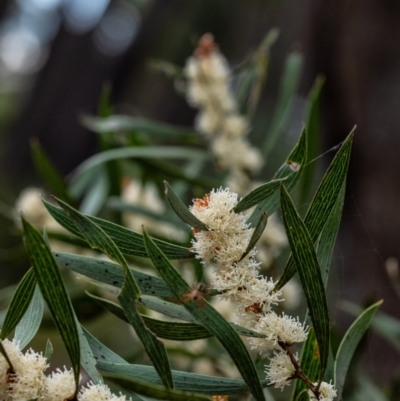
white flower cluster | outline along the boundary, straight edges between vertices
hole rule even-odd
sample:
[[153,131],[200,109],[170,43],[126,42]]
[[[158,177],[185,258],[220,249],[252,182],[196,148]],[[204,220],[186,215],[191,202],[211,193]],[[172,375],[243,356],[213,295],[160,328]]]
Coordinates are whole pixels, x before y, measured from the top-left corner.
[[[5,339],[2,344],[12,365],[12,371],[6,359],[0,353],[0,400],[9,401],[27,401],[31,400],[44,401],[64,401],[73,397],[75,390],[75,384],[73,371],[65,368],[62,370],[58,369],[47,376],[44,373],[48,366],[46,358],[41,354],[35,352],[31,349],[24,353],[22,353],[18,346],[14,341],[10,341]],[[78,395],[78,401],[126,401],[126,397],[122,395],[118,396],[112,394],[107,386],[89,384],[88,387],[83,387]]]
[[246,137],[250,129],[247,119],[239,113],[237,103],[230,89],[230,82],[231,76],[229,66],[226,59],[219,51],[211,34],[205,34],[200,40],[193,56],[188,59],[184,71],[188,81],[187,88],[187,98],[189,103],[199,109],[195,124],[198,131],[205,135],[210,141],[211,149],[221,167],[230,171],[229,183],[236,188],[246,188],[249,184],[248,174],[256,171],[262,166],[262,158],[260,152],[255,148],[251,146]]
[[212,284],[213,288],[222,292],[224,298],[236,301],[239,305],[237,316],[237,324],[263,334],[263,338],[254,337],[250,339],[251,347],[261,353],[274,350],[274,355],[269,366],[266,370],[267,376],[270,382],[281,388],[288,384],[295,373],[295,367],[286,352],[282,350],[281,344],[289,345],[300,342],[304,342],[307,338],[307,328],[300,321],[285,314],[277,315],[271,308],[283,300],[281,291],[274,291],[275,284],[273,280],[259,275],[260,263],[254,260],[257,252],[254,247],[243,259],[253,231],[246,222],[247,218],[245,214],[232,212],[238,201],[238,195],[227,189],[221,188],[205,195],[202,199],[195,199],[190,209],[193,214],[207,226],[208,231],[194,230],[193,250],[204,265],[213,263],[215,275]]

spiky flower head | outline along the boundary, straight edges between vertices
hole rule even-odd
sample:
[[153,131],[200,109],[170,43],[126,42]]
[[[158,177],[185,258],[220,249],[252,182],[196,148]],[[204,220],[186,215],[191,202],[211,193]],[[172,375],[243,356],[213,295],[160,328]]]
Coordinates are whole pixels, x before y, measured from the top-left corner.
[[69,399],[72,397],[75,391],[75,385],[74,374],[71,368],[69,371],[65,366],[64,370],[58,369],[45,378],[44,383],[44,387],[39,401],[61,401]]
[[[273,356],[270,361],[270,365],[266,367],[266,377],[275,388],[279,388],[283,389],[285,385],[290,385],[291,383],[290,379],[294,376],[295,372],[295,368],[288,355],[282,351],[278,351],[280,352],[275,352]],[[298,359],[297,354],[294,358]]]
[[[337,392],[333,385],[331,383],[323,382],[322,382],[319,389],[319,401],[332,401],[337,396]],[[313,394],[311,390],[309,390],[308,393],[310,400],[317,400],[316,396]],[[319,383],[313,383],[315,386]]]

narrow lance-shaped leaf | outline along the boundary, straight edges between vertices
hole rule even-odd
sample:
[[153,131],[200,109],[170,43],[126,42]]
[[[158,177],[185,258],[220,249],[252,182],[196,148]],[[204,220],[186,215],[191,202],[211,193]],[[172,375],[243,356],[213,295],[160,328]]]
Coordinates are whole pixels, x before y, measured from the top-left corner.
[[361,339],[368,328],[377,310],[384,301],[379,301],[368,308],[355,320],[346,333],[342,340],[336,356],[334,371],[335,377],[334,381],[337,392],[337,399],[340,401],[347,372],[347,371],[354,353]]
[[66,212],[68,217],[74,222],[81,233],[92,247],[101,250],[123,267],[125,275],[125,280],[121,291],[118,298],[126,313],[130,323],[134,328],[146,351],[153,363],[165,386],[169,388],[173,388],[173,382],[167,354],[163,345],[145,325],[136,308],[135,301],[140,297],[140,289],[135,280],[122,254],[112,240],[100,227],[71,207],[59,200],[58,202]]
[[[120,250],[124,254],[133,256],[148,257],[147,254],[142,235],[118,225],[95,217],[85,215],[87,218],[98,226],[113,240],[115,244]],[[74,222],[69,218],[64,210],[49,203],[42,199],[45,206],[49,212],[58,223],[66,229],[81,239],[85,239],[84,236],[76,226]],[[158,239],[153,239],[157,244],[170,259],[185,259],[194,258],[194,253],[190,252],[188,248],[172,244]]]
[[[350,158],[352,141],[354,136],[354,129],[346,139],[329,167],[322,180],[304,219],[304,223],[310,235],[312,242],[315,243],[328,219],[341,190],[342,186],[345,181]],[[282,288],[296,272],[296,266],[292,256],[290,256],[284,271],[277,285],[277,289]]]
[[[140,315],[148,328],[160,338],[168,339],[178,341],[188,341],[212,337],[212,335],[209,331],[199,324],[187,323],[169,322],[157,320],[143,315]],[[95,300],[108,311],[119,318],[129,323],[129,321],[123,309],[118,305],[113,302],[103,298],[101,298],[89,293],[88,295]]]
[[171,146],[136,146],[134,147],[126,147],[113,149],[99,153],[87,159],[79,166],[77,168],[72,179],[71,184],[72,184],[82,176],[97,167],[109,161],[116,160],[122,160],[130,158],[137,158],[141,159],[145,158],[154,159],[160,158],[165,159],[200,160],[208,160],[210,157],[209,153],[203,150],[185,147]]
[[28,308],[35,291],[36,280],[35,275],[33,268],[31,268],[24,276],[17,288],[10,303],[0,334],[0,338],[4,340],[14,329],[22,318]]
[[267,225],[268,217],[266,213],[263,213],[260,218],[260,219],[255,228],[251,237],[248,245],[244,253],[238,262],[239,262],[245,258],[255,246],[263,233],[266,226]]
[[234,213],[239,213],[249,209],[254,206],[258,204],[269,197],[280,188],[283,180],[274,180],[262,185],[251,192],[240,201],[233,209]]
[[141,381],[133,379],[129,376],[125,377],[119,374],[113,373],[109,373],[104,375],[119,384],[124,388],[131,390],[139,394],[161,400],[176,401],[212,401],[211,397],[207,397],[207,396],[184,391],[170,389],[151,384],[146,381]]
[[315,332],[320,352],[321,363],[320,378],[322,378],[327,365],[329,350],[329,321],[328,310],[324,286],[322,280],[321,273],[311,238],[305,225],[298,214],[292,201],[284,186],[281,187],[281,203],[283,220],[291,249],[297,268],[305,296]]
[[[101,372],[105,374],[108,372],[125,375],[140,380],[144,380],[150,383],[161,385],[162,383],[154,368],[151,366],[133,364],[129,364],[123,359],[97,340],[97,339],[84,329],[83,329],[86,337],[95,357],[98,361],[98,367]],[[247,392],[248,388],[245,382],[242,380],[204,375],[180,371],[172,370],[172,373],[176,389],[211,395],[220,394],[234,394]],[[263,387],[267,386],[266,381],[262,381]]]
[[208,231],[208,227],[195,216],[191,213],[187,207],[179,198],[174,192],[168,182],[164,180],[165,188],[165,193],[168,201],[172,208],[179,218],[180,218],[186,223],[192,227],[204,231]]
[[42,321],[44,308],[44,301],[39,288],[37,284],[34,293],[28,308],[22,318],[16,326],[15,331],[14,339],[19,345],[21,349],[25,348],[35,336],[39,328]]
[[[316,250],[318,261],[320,266],[322,279],[326,289],[335,241],[339,228],[344,200],[345,190],[345,181],[327,222],[323,229],[318,241],[317,252]],[[318,379],[319,365],[318,346],[313,329],[311,328],[307,339],[303,348],[300,360],[300,364],[303,370],[313,383]],[[292,399],[299,401],[308,401],[307,392],[303,392],[306,388],[305,384],[301,381],[297,379]],[[325,377],[329,369],[329,358],[328,360],[328,366]]]
[[26,221],[22,218],[25,242],[35,273],[36,279],[38,283],[44,299],[45,299],[54,321],[64,342],[71,361],[74,374],[77,392],[79,380],[80,362],[80,347],[78,331],[75,322],[75,318],[71,303],[66,290],[63,284],[58,268],[50,250],[41,235]]
[[[124,280],[124,270],[120,265],[105,260],[78,255],[59,252],[53,252],[56,262],[65,268],[83,275],[87,277],[117,288],[122,288]],[[141,293],[147,295],[163,297],[174,297],[174,295],[163,281],[159,278],[130,268],[131,272],[139,286]]]
[[[295,147],[289,155],[284,163],[277,172],[274,177],[276,180],[281,179],[285,179],[284,184],[288,191],[292,190],[299,178],[306,160],[307,152],[307,139],[306,130],[304,127],[298,142]],[[276,190],[273,194],[263,201],[259,203],[252,213],[248,220],[251,225],[256,225],[264,211],[269,217],[276,211],[279,206],[280,200],[280,192]]]
[[179,274],[160,250],[148,236],[144,233],[145,244],[149,255],[157,271],[177,297],[183,302],[183,306],[219,340],[231,357],[256,400],[265,400],[265,398],[260,381],[258,377],[256,369],[245,345],[229,323],[203,298],[202,307],[194,300],[189,300],[184,296],[189,294],[192,290]]

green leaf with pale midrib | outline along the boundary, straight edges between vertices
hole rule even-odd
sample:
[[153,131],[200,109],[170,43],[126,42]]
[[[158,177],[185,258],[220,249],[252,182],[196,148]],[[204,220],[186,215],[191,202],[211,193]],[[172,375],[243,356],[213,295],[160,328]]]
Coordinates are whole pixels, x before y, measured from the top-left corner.
[[140,290],[122,254],[112,240],[102,229],[89,219],[60,200],[56,200],[66,212],[66,217],[74,223],[91,247],[98,249],[107,254],[111,259],[116,261],[123,267],[125,275],[125,280],[118,298],[126,313],[130,322],[143,345],[149,357],[153,363],[164,385],[169,388],[173,388],[173,382],[167,354],[163,345],[145,325],[136,308],[135,302],[140,295]]
[[189,294],[192,290],[175,269],[153,241],[144,233],[145,244],[149,255],[157,271],[176,296],[182,300],[185,308],[218,339],[229,354],[242,376],[256,400],[266,400],[253,362],[244,344],[238,335],[229,323],[205,300],[201,308],[198,303],[193,300],[185,302],[184,294]]
[[274,180],[262,185],[251,192],[242,199],[233,209],[234,213],[239,213],[249,209],[254,206],[271,196],[274,192],[278,190],[281,184],[284,179],[277,179],[279,180]]
[[[305,217],[304,222],[310,235],[312,242],[315,243],[328,219],[338,197],[343,184],[345,181],[350,158],[351,147],[354,134],[354,129],[349,135],[339,150],[324,176],[312,201]],[[292,256],[290,256],[284,271],[276,287],[278,289],[282,288],[296,272],[296,267]]]
[[[56,262],[60,265],[68,269],[76,272],[90,278],[121,289],[124,281],[124,273],[123,269],[120,265],[104,260],[78,255],[59,252],[53,252]],[[138,284],[142,294],[164,297],[174,297],[174,295],[163,281],[160,278],[129,268]]]
[[[84,216],[86,217],[100,227],[115,243],[122,253],[133,256],[148,257],[144,244],[143,236],[140,234],[120,226],[92,216]],[[72,233],[81,239],[85,239],[83,235],[76,226],[67,216],[63,210],[43,200],[45,206],[49,212],[58,223]],[[189,251],[189,249],[162,241],[157,239],[153,239],[157,244],[170,259],[186,259],[193,258],[194,254]]]
[[[307,152],[307,140],[306,131],[304,127],[298,142],[295,147],[289,155],[285,162],[276,173],[274,178],[284,180],[284,184],[288,191],[292,190],[299,178],[306,160]],[[280,198],[280,192],[276,190],[273,194],[263,201],[259,203],[252,213],[248,220],[251,225],[255,226],[259,220],[264,211],[269,216],[276,211],[279,206]],[[293,171],[294,168],[297,171]]]
[[[316,252],[321,271],[322,278],[325,288],[327,284],[331,261],[333,251],[336,237],[339,229],[345,193],[345,182],[344,182],[336,202],[319,238]],[[304,345],[300,361],[301,368],[314,383],[318,380],[319,361],[316,356],[319,352],[313,329],[311,328],[307,339]],[[303,393],[299,395],[306,387],[302,381],[297,380],[293,395],[291,400],[304,401],[308,401],[308,395]],[[329,357],[328,360],[328,367],[325,376],[329,373]]]
[[244,253],[241,257],[239,261],[243,260],[251,251],[256,245],[263,233],[267,224],[268,218],[267,214],[263,213],[260,218],[260,219],[255,228],[251,237],[248,245]]
[[379,301],[372,305],[360,314],[347,331],[340,344],[336,355],[334,371],[335,375],[334,381],[337,392],[337,399],[340,401],[348,368],[350,364],[353,354],[365,332],[368,328],[377,310],[384,301]]
[[46,243],[40,234],[26,221],[22,218],[24,233],[25,243],[35,272],[35,276],[44,299],[45,299],[54,321],[64,342],[71,361],[75,379],[76,389],[79,382],[80,362],[80,347],[78,331],[75,322],[75,318],[71,303],[63,283],[55,261]]
[[24,315],[15,328],[15,332],[14,339],[19,345],[20,349],[24,349],[30,342],[34,338],[36,334],[39,329],[43,316],[44,306],[44,301],[39,288],[36,284],[34,293],[30,303]]
[[208,227],[195,216],[189,210],[186,206],[179,198],[175,193],[172,188],[167,181],[164,181],[165,189],[165,193],[168,201],[170,205],[178,217],[187,224],[194,228],[204,231],[208,231]]
[[12,332],[22,318],[28,308],[35,291],[36,281],[35,274],[33,268],[30,268],[19,284],[15,292],[8,308],[6,316],[0,334],[0,338],[3,340]]
[[[178,341],[188,341],[212,337],[212,334],[202,326],[198,324],[188,323],[169,322],[157,320],[144,315],[140,315],[149,329],[160,338],[168,339]],[[88,294],[107,310],[119,318],[129,323],[129,321],[123,309],[118,305],[106,299],[95,296],[91,294]]]
[[282,215],[288,239],[306,299],[320,351],[320,378],[322,378],[327,365],[329,350],[329,318],[326,297],[320,269],[311,238],[305,225],[298,214],[292,201],[283,185],[281,188],[281,201]]
[[153,384],[149,384],[147,380],[145,381],[139,381],[128,376],[124,376],[117,374],[113,373],[109,373],[104,375],[104,376],[111,379],[124,388],[135,392],[142,395],[162,400],[173,401],[212,401],[211,398],[204,395],[196,394],[192,392],[168,389],[164,387],[157,386]]
[[[87,331],[84,329],[85,335],[97,361],[99,370],[103,372],[113,372],[128,375],[139,380],[144,380],[158,385],[162,383],[154,368],[150,366],[140,365],[131,365],[100,342]],[[172,370],[175,385],[175,389],[192,391],[210,395],[221,394],[234,394],[249,391],[246,383],[242,380],[210,376],[180,371]],[[267,386],[266,381],[262,381],[263,386]]]

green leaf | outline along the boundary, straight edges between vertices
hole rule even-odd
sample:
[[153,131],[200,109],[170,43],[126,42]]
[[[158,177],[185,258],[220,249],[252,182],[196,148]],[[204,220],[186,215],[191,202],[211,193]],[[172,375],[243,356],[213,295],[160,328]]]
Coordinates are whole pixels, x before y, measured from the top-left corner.
[[[304,223],[311,237],[312,243],[316,242],[332,211],[345,181],[350,158],[352,141],[354,136],[354,129],[346,139],[336,155],[324,176],[321,182],[304,219]],[[277,284],[277,289],[282,288],[296,272],[296,267],[292,256],[290,256],[282,276]]]
[[[145,297],[141,296],[138,300],[138,304],[139,303],[146,307],[150,309],[174,318],[179,319],[193,323],[201,323],[197,319],[192,316],[183,306],[173,303],[162,300],[152,297]],[[251,330],[241,327],[233,323],[230,323],[233,329],[240,335],[250,337],[264,337],[264,336]]]
[[33,139],[31,142],[32,155],[33,161],[35,165],[36,170],[43,180],[48,189],[51,193],[68,202],[71,202],[71,198],[67,187],[62,177],[52,163],[46,154],[44,150],[37,139]]
[[344,181],[341,189],[332,210],[317,242],[317,251],[316,251],[318,260],[321,270],[322,279],[325,287],[326,288],[329,276],[330,267],[336,238],[339,230],[344,202],[346,185],[346,182]]
[[[320,366],[319,350],[317,341],[315,336],[315,332],[312,326],[309,330],[308,337],[304,345],[302,352],[300,361],[300,365],[303,371],[312,382],[317,382],[319,378]],[[300,380],[296,380],[293,394],[291,399],[298,401],[309,401],[309,398],[307,394],[308,389],[304,382]]]
[[320,378],[322,378],[327,365],[329,350],[329,318],[324,286],[322,280],[320,269],[311,238],[307,229],[296,210],[292,200],[283,185],[281,188],[281,201],[282,215],[288,239],[306,299],[316,336],[320,352]]
[[268,198],[279,189],[281,184],[283,180],[273,180],[255,189],[242,199],[240,201],[233,209],[234,213],[239,213],[249,209],[254,206],[258,204],[264,200]]
[[81,364],[84,369],[94,384],[99,384],[104,382],[101,376],[98,372],[96,366],[97,362],[93,354],[86,337],[84,333],[83,329],[79,323],[76,318],[76,320],[79,336],[81,347]]
[[129,132],[133,131],[145,133],[149,135],[153,135],[162,136],[166,138],[186,136],[192,134],[194,137],[196,134],[192,127],[182,127],[170,124],[158,122],[150,119],[141,118],[122,115],[114,115],[104,118],[89,116],[83,116],[80,121],[89,129],[97,133],[120,132]]
[[132,378],[128,376],[121,376],[123,375],[109,373],[104,376],[111,379],[123,387],[136,393],[154,398],[155,399],[173,401],[212,401],[211,398],[206,396],[197,394],[190,392],[186,392],[178,390],[173,390],[166,388],[150,384],[146,381],[139,381]]
[[34,293],[28,308],[22,318],[17,325],[15,329],[14,339],[18,342],[21,349],[25,348],[35,336],[40,326],[43,317],[44,305],[44,301],[39,288],[36,284]]
[[71,185],[74,185],[74,181],[78,180],[80,176],[84,175],[91,170],[112,160],[121,160],[135,158],[163,159],[204,160],[209,160],[210,156],[209,152],[203,150],[184,147],[164,146],[138,146],[136,147],[126,147],[113,149],[96,154],[83,162],[76,170],[71,181]]
[[[114,242],[123,254],[134,256],[147,257],[147,254],[142,235],[120,226],[98,218],[89,216],[84,216],[101,228]],[[70,218],[68,218],[66,212],[62,209],[42,200],[45,206],[49,212],[58,223],[72,233],[81,239],[85,239],[84,235]],[[195,255],[186,248],[156,239],[153,239],[157,244],[170,259],[186,259],[193,258]]]
[[[187,323],[169,322],[157,320],[143,315],[141,316],[147,327],[156,335],[161,338],[178,341],[188,341],[212,337],[212,335],[209,331],[199,324]],[[129,323],[129,321],[124,311],[120,306],[109,300],[95,296],[91,294],[87,294],[91,297],[107,310],[119,318]]]
[[164,181],[165,187],[165,193],[168,201],[174,211],[177,215],[179,217],[186,223],[190,226],[198,229],[204,231],[208,231],[208,227],[189,211],[189,210],[186,206],[179,198],[174,192],[172,188],[168,183],[169,182]]
[[274,147],[279,137],[286,127],[289,120],[292,108],[293,100],[297,90],[300,78],[301,71],[303,63],[303,55],[297,51],[294,51],[289,54],[285,62],[283,74],[281,80],[278,99],[272,118],[270,126],[266,134],[264,144],[262,150],[264,156],[268,155]]
[[[306,160],[307,152],[307,141],[306,130],[304,128],[297,144],[288,157],[285,162],[280,168],[275,175],[274,179],[285,179],[284,184],[288,191],[292,190],[299,178]],[[277,209],[280,203],[280,192],[276,191],[269,197],[257,205],[248,220],[251,225],[256,225],[264,211],[268,216],[272,215]]]
[[[122,288],[124,280],[124,273],[123,269],[120,265],[104,260],[78,255],[59,252],[53,252],[56,262],[63,267],[90,278],[114,287]],[[167,285],[160,278],[129,268],[139,286],[141,293],[148,295],[163,297],[175,297]]]
[[101,209],[104,205],[107,200],[110,188],[110,182],[107,175],[109,169],[101,168],[99,172],[96,176],[90,183],[86,189],[85,193],[80,205],[80,210],[83,214],[94,215],[98,214]]
[[306,110],[306,123],[308,139],[307,141],[308,145],[307,163],[304,169],[299,187],[300,187],[300,192],[299,196],[300,200],[300,204],[306,203],[313,185],[316,167],[316,163],[314,160],[317,158],[319,149],[320,125],[320,110],[322,89],[326,78],[320,74],[316,79],[312,88],[308,96]]
[[[344,201],[345,189],[345,182],[344,182],[340,193],[336,201],[335,205],[323,230],[318,241],[317,252],[317,256],[321,271],[322,278],[325,288],[327,284],[331,261],[334,246],[340,223],[342,210]],[[318,378],[319,364],[319,358],[316,358],[319,352],[314,330],[311,328],[307,339],[304,345],[300,361],[300,365],[312,382],[316,382]],[[291,399],[301,401],[308,401],[308,395],[302,392],[306,387],[302,381],[297,379],[294,393]],[[332,357],[328,357],[328,367],[325,376],[329,373],[329,362]]]
[[0,334],[0,338],[3,340],[12,332],[24,315],[27,310],[34,295],[35,291],[36,281],[35,274],[33,268],[30,268],[19,284],[14,294],[9,306]]
[[70,358],[74,374],[77,391],[79,381],[80,361],[80,347],[78,330],[75,323],[75,318],[71,303],[63,283],[55,261],[50,250],[42,237],[26,220],[22,219],[25,242],[35,273],[36,279],[44,299],[45,299],[54,321],[58,329],[63,340]]
[[187,301],[184,294],[189,294],[192,290],[175,269],[154,242],[144,233],[145,244],[149,255],[157,271],[170,288],[181,301],[186,309],[217,338],[229,354],[234,362],[256,400],[265,400],[265,398],[260,381],[258,377],[256,369],[246,347],[231,325],[204,299],[204,306],[200,307],[197,302],[193,300]]
[[268,217],[266,213],[263,213],[260,218],[260,219],[255,228],[251,237],[248,245],[245,251],[241,257],[239,261],[243,260],[250,252],[255,246],[263,233],[266,226],[267,225]]
[[145,325],[136,308],[135,301],[140,297],[140,290],[122,254],[112,240],[102,229],[89,219],[71,207],[59,200],[58,202],[66,212],[67,217],[69,217],[80,230],[92,248],[101,250],[123,267],[125,275],[124,283],[118,298],[130,322],[143,345],[149,357],[152,361],[165,386],[169,388],[173,388],[173,382],[167,354],[163,345]]
[[337,392],[337,399],[340,400],[342,395],[343,388],[348,368],[354,353],[361,339],[368,328],[377,310],[384,301],[379,301],[368,308],[355,320],[346,333],[342,340],[336,355],[335,364],[335,377],[334,381]]
[[[105,374],[108,372],[117,374],[126,375],[138,380],[144,380],[149,383],[161,385],[162,383],[154,368],[150,366],[140,365],[131,365],[100,342],[88,332],[85,329],[85,335],[92,350],[95,358],[98,362],[98,367],[101,372]],[[246,383],[242,380],[210,376],[172,370],[176,390],[191,391],[198,393],[213,395],[218,394],[234,394],[249,391]],[[262,381],[263,386],[267,385],[266,381]]]

